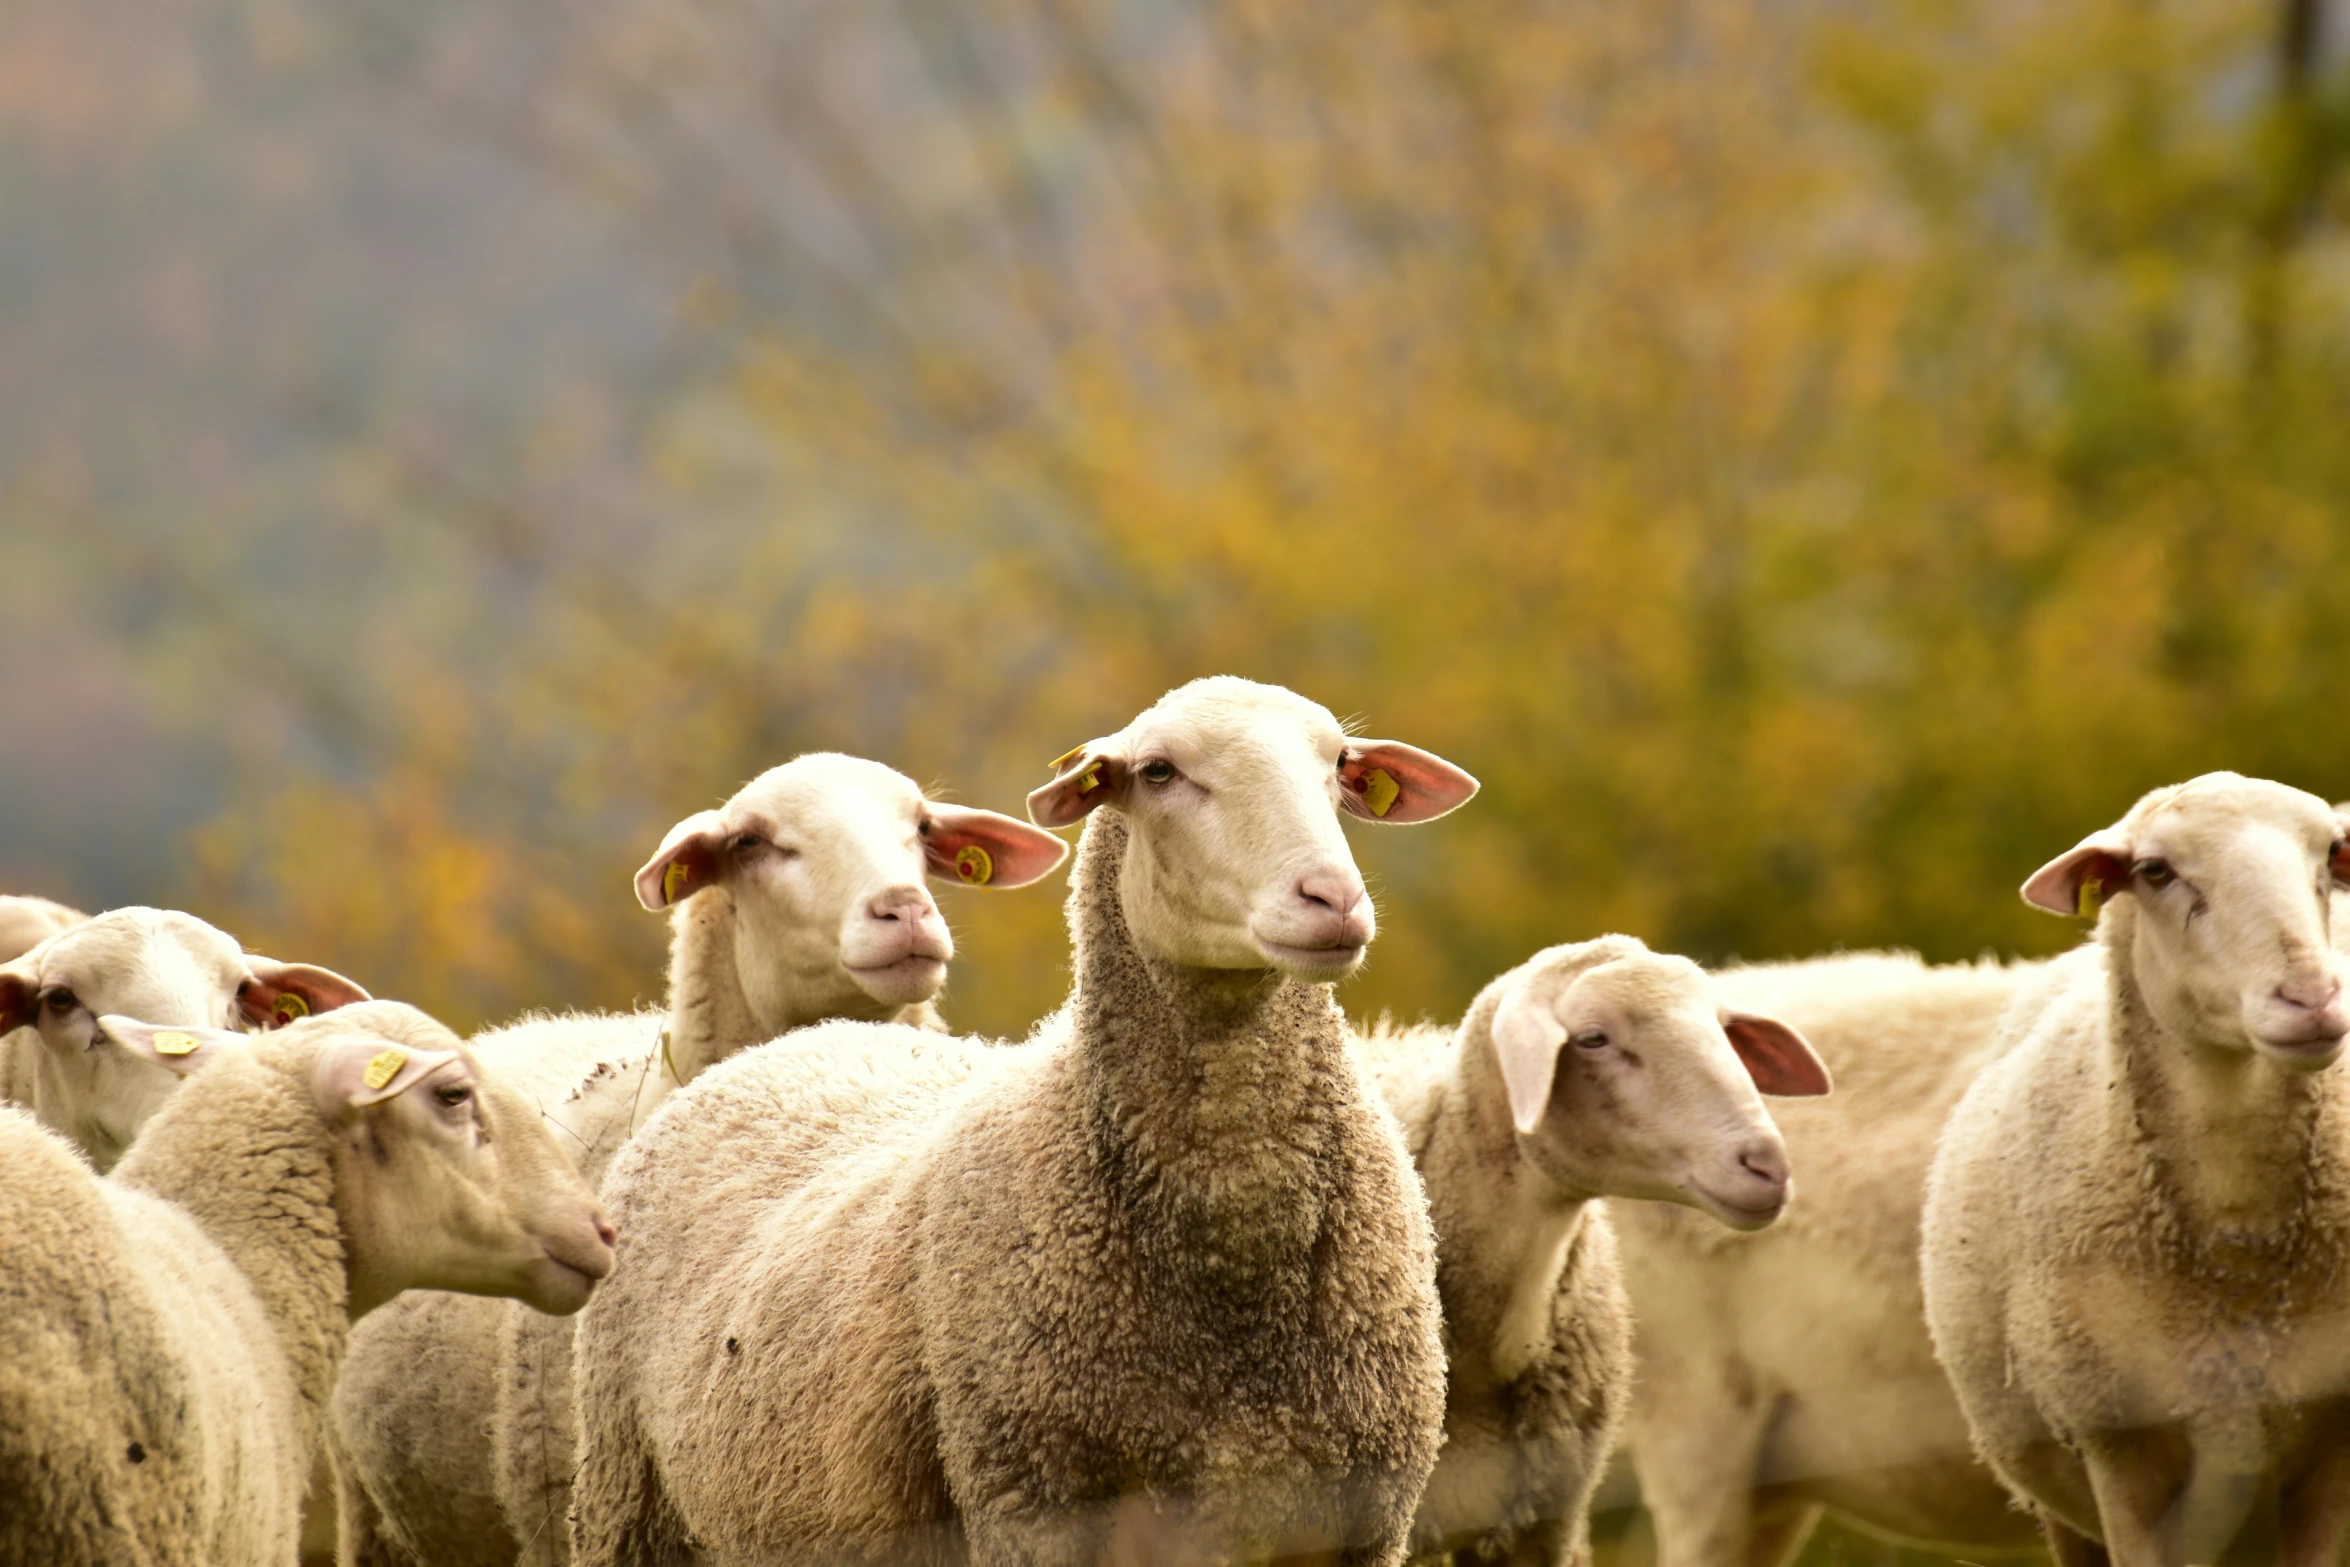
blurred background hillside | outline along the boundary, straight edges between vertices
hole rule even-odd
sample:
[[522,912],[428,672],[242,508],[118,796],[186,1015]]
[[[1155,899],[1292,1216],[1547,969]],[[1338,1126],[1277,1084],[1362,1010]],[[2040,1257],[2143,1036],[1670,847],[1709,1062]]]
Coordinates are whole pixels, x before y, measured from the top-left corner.
[[[14,0],[0,24],[0,532],[13,591],[0,696],[0,886],[75,902],[184,904],[278,955],[321,961],[468,1025],[530,1007],[657,997],[663,925],[634,906],[628,878],[670,823],[802,749],[848,748],[1010,811],[1058,755],[1198,672],[1284,682],[1479,773],[1483,798],[1441,827],[1357,834],[1386,933],[1349,1006],[1444,1014],[1536,945],[1616,928],[1713,960],[1895,943],[1941,958],[2053,949],[2078,933],[2019,905],[2020,879],[2152,785],[2224,766],[2350,796],[2350,245],[2350,8],[2304,0],[1448,5],[1406,0],[594,0],[509,8],[424,0]],[[947,1001],[962,1026],[1020,1031],[1064,988],[1056,897],[944,893],[967,952]]]

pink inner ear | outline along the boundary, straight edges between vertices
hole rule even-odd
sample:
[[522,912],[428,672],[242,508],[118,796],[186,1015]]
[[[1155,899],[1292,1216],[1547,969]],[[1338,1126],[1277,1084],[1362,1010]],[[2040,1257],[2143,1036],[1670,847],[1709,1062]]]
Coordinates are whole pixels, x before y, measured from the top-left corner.
[[[652,858],[637,872],[633,882],[642,907],[657,913],[712,883],[715,873],[717,850],[729,834],[725,823],[716,812],[703,810],[674,825]],[[683,867],[681,874],[671,874],[673,867]]]
[[1722,1023],[1732,1045],[1762,1094],[1781,1097],[1809,1097],[1829,1094],[1832,1084],[1828,1070],[1800,1033],[1785,1022],[1758,1015],[1732,1013]]
[[1473,776],[1436,755],[1393,740],[1350,742],[1341,771],[1348,811],[1365,819],[1396,825],[1423,822],[1445,815],[1474,796],[1480,785]]
[[18,968],[0,969],[0,1035],[31,1024],[35,1018],[36,982],[33,976]]
[[923,842],[932,873],[964,884],[1011,888],[1029,884],[1054,870],[1069,852],[1066,842],[1041,829],[994,812],[934,803],[928,807],[930,826]]
[[2067,917],[2082,913],[2081,891],[2091,879],[2099,882],[2103,899],[2111,897],[2129,888],[2129,848],[2101,835],[2084,842],[2041,868],[2020,888],[2023,899],[2034,906]]
[[239,997],[240,1007],[249,1020],[264,1027],[282,1026],[302,1017],[373,999],[365,989],[333,971],[307,964],[287,964],[253,954],[247,958],[254,980]]
[[1063,770],[1054,780],[1026,797],[1030,817],[1039,827],[1054,828],[1073,824],[1107,801],[1123,797],[1127,780],[1125,758],[1098,746],[1088,746],[1080,760]]

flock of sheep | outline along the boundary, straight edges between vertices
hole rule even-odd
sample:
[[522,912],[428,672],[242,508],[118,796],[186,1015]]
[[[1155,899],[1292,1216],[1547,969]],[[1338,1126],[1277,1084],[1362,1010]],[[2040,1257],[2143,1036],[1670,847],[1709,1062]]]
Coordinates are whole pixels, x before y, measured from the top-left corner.
[[[327,970],[261,958],[188,914],[1,902],[0,1207],[0,1563],[489,1564],[1588,1561],[1592,1508],[1642,1497],[1666,1567],[1770,1567],[1830,1508],[1874,1530],[1994,1554],[2046,1541],[2061,1563],[2340,1562],[2350,1524],[2350,1106],[2332,1064],[2349,1029],[2329,913],[2350,857],[2334,807],[2290,787],[2218,773],[2158,791],[2029,878],[2028,901],[2097,924],[2058,960],[1945,967],[1873,953],[1711,972],[1618,935],[1549,948],[1487,985],[1456,1028],[1357,1026],[1333,1000],[1376,925],[1339,822],[1423,823],[1468,801],[1476,781],[1421,749],[1350,736],[1325,708],[1275,686],[1201,679],[1059,760],[1022,820],[936,801],[879,763],[805,755],[674,828],[635,882],[673,930],[666,1007],[633,1015],[538,1015],[468,1040]],[[954,950],[924,877],[1011,889],[1056,869],[1082,820],[1068,903],[1073,979],[1067,1003],[1018,1044],[956,1037],[932,1008]]]

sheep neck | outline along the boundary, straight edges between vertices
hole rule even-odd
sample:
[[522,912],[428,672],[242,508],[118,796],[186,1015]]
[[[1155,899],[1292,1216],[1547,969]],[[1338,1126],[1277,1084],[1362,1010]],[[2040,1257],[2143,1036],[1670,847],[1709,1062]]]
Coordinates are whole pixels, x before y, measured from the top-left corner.
[[2332,1151],[2331,1073],[2290,1073],[2247,1049],[2222,1048],[2186,1041],[2158,1021],[2134,972],[2135,910],[2125,902],[2111,908],[2104,926],[2107,1007],[2114,1026],[2105,1030],[2113,1135],[2130,1147],[2154,1204],[2165,1249],[2186,1260],[2255,1250],[2299,1252],[2306,1247],[2319,1189],[2342,1181]]
[[[1471,1004],[1440,1067],[1430,1125],[1415,1151],[1438,1237],[1438,1281],[1456,1390],[1499,1387],[1512,1383],[1546,1358],[1555,1342],[1556,1299],[1585,1265],[1588,1208],[1603,1192],[1568,1184],[1536,1162],[1510,1111],[1508,1089],[1492,1041],[1492,1023],[1514,971],[1491,982]],[[1589,942],[1567,971],[1577,973],[1639,949],[1619,937]]]
[[[214,1067],[186,1085],[146,1128],[110,1178],[169,1202],[184,1211],[250,1283],[275,1328],[297,1388],[302,1451],[313,1453],[349,1332],[351,1303],[341,1222],[336,1208],[331,1132],[303,1086],[284,1070],[233,1062]],[[234,1127],[233,1146],[223,1147],[223,1127]]]
[[1505,1090],[1489,1044],[1493,996],[1481,996],[1459,1031],[1424,1150],[1418,1158],[1438,1239],[1438,1283],[1456,1383],[1499,1387],[1516,1379],[1540,1358],[1553,1339],[1553,1307],[1583,1229],[1591,1194],[1566,1190],[1527,1159],[1508,1110]]
[[1327,986],[1297,983],[1272,970],[1205,970],[1173,964],[1139,948],[1124,918],[1119,893],[1127,827],[1115,812],[1099,811],[1088,824],[1072,879],[1069,910],[1077,978],[1071,1004],[1077,1105],[1111,1189],[1120,1193],[1131,1217],[1179,1231],[1184,1253],[1228,1283],[1232,1274],[1292,1263],[1321,1233],[1327,1155],[1339,1117],[1360,1106],[1361,1088],[1346,1054],[1344,1020]]
[[723,886],[709,888],[686,899],[672,914],[666,1071],[671,1085],[679,1087],[739,1051],[797,1028],[833,1017],[852,1017],[936,1027],[936,1013],[928,1002],[888,1009],[853,991],[850,996],[794,992],[785,1006],[763,1013],[751,1000],[741,979],[737,910],[732,892]]

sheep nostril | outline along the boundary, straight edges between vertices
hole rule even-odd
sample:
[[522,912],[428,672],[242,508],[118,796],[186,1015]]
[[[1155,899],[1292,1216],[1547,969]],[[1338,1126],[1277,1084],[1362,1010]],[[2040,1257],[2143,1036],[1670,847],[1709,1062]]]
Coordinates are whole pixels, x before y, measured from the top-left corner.
[[1740,1164],[1749,1173],[1776,1186],[1783,1186],[1789,1178],[1784,1154],[1773,1148],[1751,1148],[1740,1152]]
[[606,1248],[616,1247],[617,1233],[615,1226],[606,1219],[600,1218],[595,1221],[595,1233]]
[[2288,1006],[2301,1010],[2314,1012],[2323,1010],[2340,996],[2341,983],[2337,978],[2321,985],[2316,983],[2281,983],[2275,990],[2275,998]]

